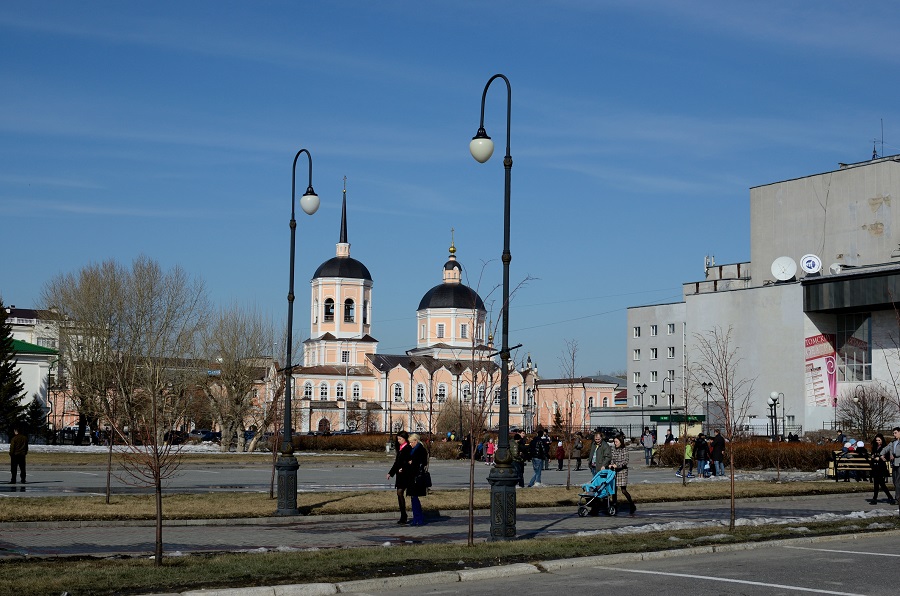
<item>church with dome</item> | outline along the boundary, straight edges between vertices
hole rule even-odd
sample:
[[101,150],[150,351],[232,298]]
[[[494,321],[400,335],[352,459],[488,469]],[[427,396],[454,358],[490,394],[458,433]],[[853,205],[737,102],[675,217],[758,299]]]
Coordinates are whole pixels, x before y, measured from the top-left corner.
[[[373,278],[365,264],[351,256],[347,227],[347,200],[345,188],[342,203],[340,233],[335,256],[320,265],[311,279],[310,336],[303,344],[303,364],[293,367],[293,419],[296,432],[332,432],[350,430],[381,432],[404,429],[411,432],[449,432],[468,427],[473,415],[486,429],[497,428],[499,420],[500,371],[484,302],[477,292],[463,283],[462,267],[452,241],[442,271],[442,281],[424,293],[416,312],[416,347],[401,354],[380,354],[371,324],[373,317]],[[537,372],[530,361],[521,369],[509,370],[510,427],[531,430],[534,409]]]

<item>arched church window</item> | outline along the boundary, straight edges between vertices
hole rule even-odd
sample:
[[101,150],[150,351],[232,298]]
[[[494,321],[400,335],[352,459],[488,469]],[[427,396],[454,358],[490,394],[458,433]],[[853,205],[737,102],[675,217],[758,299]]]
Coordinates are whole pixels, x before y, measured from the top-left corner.
[[393,386],[393,394],[394,402],[403,402],[403,386],[399,383],[395,383]]
[[494,391],[494,397],[493,401],[495,404],[499,404],[500,402],[501,395],[501,391],[499,387],[496,387]]
[[526,393],[527,405],[532,406],[530,405],[534,405],[534,389],[529,387],[526,391]]
[[518,405],[518,397],[519,395],[518,388],[512,388],[510,394],[510,399],[511,405]]
[[437,394],[437,399],[438,403],[442,403],[446,402],[447,392],[447,386],[444,384],[439,384]]
[[355,302],[349,298],[344,301],[344,322],[351,323],[355,321]]
[[478,389],[478,404],[483,404],[485,400],[486,390],[484,386],[480,385]]
[[589,408],[593,408],[594,406],[594,400],[593,396],[592,396],[588,398],[588,406]]
[[324,321],[330,322],[334,320],[334,300],[331,298],[327,298],[324,303]]
[[416,403],[423,403],[425,400],[425,385],[420,383],[416,388]]
[[608,397],[604,396],[602,400],[602,407],[605,407],[603,408],[609,407]]
[[311,382],[306,382],[304,385],[304,390],[303,397],[306,399],[311,399],[313,394],[313,387]]
[[361,394],[361,387],[359,383],[354,383],[352,387],[352,396],[354,400],[358,400],[360,398]]
[[342,382],[338,382],[336,386],[336,398],[339,399],[343,399],[344,397],[344,385]]
[[471,401],[472,395],[471,388],[468,383],[463,385],[462,391],[464,403],[469,404]]
[[368,324],[368,317],[369,303],[366,299],[363,303],[363,323],[364,325]]

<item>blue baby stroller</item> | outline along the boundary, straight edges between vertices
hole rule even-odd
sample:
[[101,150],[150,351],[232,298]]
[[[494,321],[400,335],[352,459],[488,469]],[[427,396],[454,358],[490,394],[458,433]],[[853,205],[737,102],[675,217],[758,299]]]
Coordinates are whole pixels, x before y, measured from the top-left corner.
[[611,470],[605,469],[597,472],[589,483],[583,484],[578,507],[578,516],[585,517],[593,510],[602,511],[610,516],[616,516],[617,510],[614,498],[616,493],[615,472]]

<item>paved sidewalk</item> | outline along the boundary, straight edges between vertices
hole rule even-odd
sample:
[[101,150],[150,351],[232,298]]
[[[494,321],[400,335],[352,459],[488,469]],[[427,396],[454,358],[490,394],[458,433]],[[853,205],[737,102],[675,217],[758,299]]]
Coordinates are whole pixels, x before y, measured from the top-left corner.
[[[396,514],[377,514],[286,518],[272,517],[251,519],[166,521],[162,530],[166,554],[235,551],[292,550],[425,543],[462,543],[466,541],[468,524],[466,512],[450,511],[431,517],[423,528],[395,524]],[[19,556],[46,557],[79,555],[106,556],[118,555],[149,556],[154,551],[155,527],[152,521],[140,522],[0,523],[0,559]],[[691,522],[728,521],[729,505],[727,500],[639,505],[636,517],[578,517],[574,507],[518,510],[517,533],[520,538],[561,536],[604,529],[628,529]],[[871,515],[877,510],[885,516],[897,516],[898,508],[884,504],[869,506],[863,494],[802,497],[743,499],[738,502],[738,517],[762,522],[774,518],[809,518],[821,513]],[[475,540],[484,542],[489,536],[488,511],[478,511],[475,520]]]

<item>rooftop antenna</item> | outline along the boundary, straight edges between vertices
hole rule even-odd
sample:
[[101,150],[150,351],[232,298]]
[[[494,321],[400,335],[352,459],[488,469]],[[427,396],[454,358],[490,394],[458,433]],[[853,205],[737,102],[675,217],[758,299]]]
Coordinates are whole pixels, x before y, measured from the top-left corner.
[[[881,157],[885,156],[884,155],[884,141],[883,122],[883,118],[881,118]],[[877,138],[873,140],[873,149],[872,160],[876,159],[880,156],[876,150],[878,140]]]

